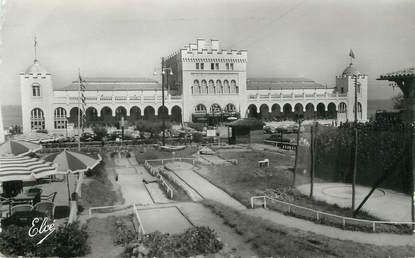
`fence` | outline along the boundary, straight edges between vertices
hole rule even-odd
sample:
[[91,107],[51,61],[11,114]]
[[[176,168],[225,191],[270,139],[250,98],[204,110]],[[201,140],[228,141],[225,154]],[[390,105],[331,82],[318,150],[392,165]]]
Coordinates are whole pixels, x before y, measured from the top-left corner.
[[[415,222],[402,222],[380,221],[376,221],[346,217],[328,213],[300,206],[279,200],[266,196],[253,196],[251,199],[251,208],[255,208],[255,200],[262,200],[263,207],[266,208],[272,205],[272,209],[297,217],[303,218],[323,224],[339,227],[345,230],[364,230],[375,233],[378,232],[388,232],[399,233],[410,232],[415,233]],[[269,204],[266,204],[268,200]]]
[[282,149],[287,150],[296,150],[297,145],[296,144],[284,142],[278,141],[264,140],[264,144],[268,144],[273,145]]
[[127,209],[131,207],[132,206],[128,204],[126,205],[117,205],[105,206],[93,207],[89,208],[89,217],[91,217],[94,211],[101,213],[105,213],[119,211]]
[[160,181],[159,180],[160,185],[164,188],[167,193],[169,199],[173,199],[174,195],[174,193],[173,188],[169,185],[161,174],[160,171],[160,169],[156,169],[148,163],[147,159],[144,163],[144,167],[154,176],[158,178]]
[[143,225],[143,224],[139,215],[138,212],[136,205],[134,203],[133,208],[133,213],[136,220],[132,220],[134,221],[134,225],[138,233],[138,237],[139,239],[143,237],[145,235],[145,231]]

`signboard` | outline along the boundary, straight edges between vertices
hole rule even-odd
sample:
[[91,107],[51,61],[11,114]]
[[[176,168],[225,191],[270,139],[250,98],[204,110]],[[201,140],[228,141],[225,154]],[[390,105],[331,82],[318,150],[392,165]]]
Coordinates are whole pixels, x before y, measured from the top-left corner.
[[207,132],[207,136],[210,137],[215,137],[216,135],[216,130],[214,129],[208,129]]

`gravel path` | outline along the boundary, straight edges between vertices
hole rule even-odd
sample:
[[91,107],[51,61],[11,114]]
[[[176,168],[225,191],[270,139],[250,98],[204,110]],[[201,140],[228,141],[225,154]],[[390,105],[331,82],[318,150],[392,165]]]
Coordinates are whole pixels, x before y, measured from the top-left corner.
[[[362,209],[370,214],[383,220],[392,221],[403,221],[407,222],[411,221],[411,199],[409,195],[405,195],[391,190],[383,189],[377,189],[368,200],[365,204]],[[314,197],[315,199],[324,201],[331,204],[336,204],[342,207],[351,207],[351,184],[335,183],[314,183]],[[356,208],[369,192],[371,188],[358,185],[356,187]],[[309,194],[310,184],[306,184],[297,186],[297,189],[304,194]]]
[[199,193],[202,197],[206,199],[210,199],[231,207],[240,210],[246,209],[246,207],[236,200],[229,195],[221,189],[212,184],[207,180],[192,170],[193,166],[191,164],[183,162],[170,162],[165,165],[169,170],[174,172],[175,174],[189,185]]
[[348,240],[356,242],[372,244],[384,246],[390,245],[391,246],[399,246],[408,245],[415,246],[415,235],[404,235],[381,233],[370,233],[349,231],[314,223],[313,222],[284,215],[278,212],[267,210],[263,208],[259,208],[255,209],[250,209],[243,212],[247,214],[269,220],[277,224],[283,225],[301,230],[309,231],[318,234],[327,236],[335,239]]

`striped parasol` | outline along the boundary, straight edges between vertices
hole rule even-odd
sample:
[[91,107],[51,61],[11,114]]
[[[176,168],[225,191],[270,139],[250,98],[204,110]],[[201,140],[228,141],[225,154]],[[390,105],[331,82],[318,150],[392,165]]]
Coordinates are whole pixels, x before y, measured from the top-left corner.
[[90,169],[92,169],[100,163],[102,159],[99,153],[97,158],[83,153],[65,150],[59,153],[54,153],[44,157],[44,160],[55,163],[59,172],[70,173],[76,173],[85,172]]
[[14,140],[10,140],[0,145],[0,156],[8,156],[12,155],[17,156],[23,156],[29,153],[34,152],[39,150],[43,147],[42,146],[38,144],[26,141]]
[[13,181],[15,180],[30,181],[56,174],[58,174],[56,167],[53,163],[43,160],[36,158],[32,158],[25,156],[21,157],[0,157],[0,182]]
[[20,140],[32,142],[34,143],[49,142],[57,140],[63,138],[63,136],[51,135],[51,134],[35,132],[31,132],[24,134],[16,135],[12,138],[15,140]]

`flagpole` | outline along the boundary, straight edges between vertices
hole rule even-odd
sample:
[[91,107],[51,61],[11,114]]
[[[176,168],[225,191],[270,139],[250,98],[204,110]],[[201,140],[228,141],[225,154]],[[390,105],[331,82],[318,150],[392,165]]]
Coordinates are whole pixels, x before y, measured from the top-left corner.
[[81,84],[80,69],[78,71],[79,75],[79,79],[78,96],[78,149],[79,153],[81,149],[80,139],[81,135],[80,134],[80,121],[81,121],[80,117],[81,113],[80,106],[81,97],[80,92],[81,88]]

